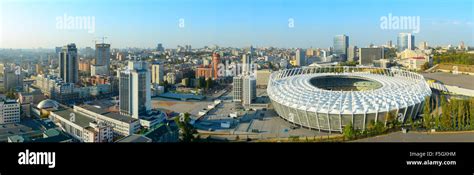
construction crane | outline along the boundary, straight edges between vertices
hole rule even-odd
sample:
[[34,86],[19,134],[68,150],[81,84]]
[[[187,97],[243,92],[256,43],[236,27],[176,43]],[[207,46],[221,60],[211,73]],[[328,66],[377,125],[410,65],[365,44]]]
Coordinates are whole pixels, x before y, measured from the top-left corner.
[[102,36],[104,37],[99,37],[91,41],[95,42],[96,45],[97,43],[97,41],[102,41],[102,43],[105,43],[105,39],[109,37]]

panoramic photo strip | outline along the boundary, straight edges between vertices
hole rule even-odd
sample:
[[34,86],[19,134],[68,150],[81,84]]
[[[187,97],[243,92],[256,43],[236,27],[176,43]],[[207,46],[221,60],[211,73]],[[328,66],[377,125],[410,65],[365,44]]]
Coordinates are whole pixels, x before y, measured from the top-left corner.
[[[338,161],[343,158],[349,164],[368,165],[357,160],[360,156],[381,161],[373,164],[387,166],[401,173],[421,170],[426,174],[442,174],[460,169],[467,174],[474,174],[474,49],[474,1],[469,0],[189,0],[0,0],[0,152],[0,175],[39,170],[48,173],[62,173],[73,164],[84,163],[75,158],[85,158],[91,167],[101,166],[101,161],[117,162],[148,157],[168,157],[213,154],[200,163],[214,162],[221,157],[240,157],[256,162],[261,158],[280,160],[274,154],[283,150],[293,159],[308,157]],[[180,162],[179,158],[172,158],[171,162]],[[155,165],[146,161],[148,168]]]

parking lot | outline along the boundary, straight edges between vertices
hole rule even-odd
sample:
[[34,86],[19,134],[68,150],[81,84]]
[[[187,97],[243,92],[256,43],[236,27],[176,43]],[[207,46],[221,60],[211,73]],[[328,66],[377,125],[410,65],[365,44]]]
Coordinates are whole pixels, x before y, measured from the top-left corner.
[[[227,137],[231,138],[237,135],[247,135],[253,138],[265,139],[272,138],[287,138],[291,136],[308,137],[315,137],[339,134],[340,133],[334,133],[330,134],[326,132],[320,132],[317,130],[312,130],[293,125],[278,116],[273,109],[268,109],[253,111],[254,110],[247,111],[236,108],[234,103],[228,100],[224,100],[222,104],[217,106],[214,110],[212,110],[198,122],[195,125],[198,129],[217,132],[220,134],[227,133],[227,136],[220,136],[223,137]],[[231,128],[220,128],[220,122],[231,122]],[[229,117],[229,113],[237,112],[239,117],[235,119]],[[222,97],[225,99],[226,96]]]
[[[272,138],[287,138],[291,136],[308,137],[315,137],[341,134],[339,133],[334,133],[330,134],[326,132],[320,132],[317,130],[311,130],[306,128],[302,128],[291,124],[278,116],[273,109],[258,110],[256,111],[252,110],[248,111],[238,107],[232,100],[232,95],[229,91],[218,98],[222,102],[193,124],[199,130],[211,134],[221,135],[217,137],[225,137],[234,138],[238,135],[246,135],[255,138],[265,139]],[[201,101],[185,101],[173,100],[162,98],[153,98],[152,103],[154,108],[182,113],[188,112],[193,116],[198,116],[200,110],[207,109],[209,104],[213,104],[213,102],[209,99]],[[266,95],[266,89],[259,89],[258,92],[259,96]],[[223,123],[230,123],[230,128],[220,126]],[[229,116],[233,113],[237,113],[238,117],[233,119]]]

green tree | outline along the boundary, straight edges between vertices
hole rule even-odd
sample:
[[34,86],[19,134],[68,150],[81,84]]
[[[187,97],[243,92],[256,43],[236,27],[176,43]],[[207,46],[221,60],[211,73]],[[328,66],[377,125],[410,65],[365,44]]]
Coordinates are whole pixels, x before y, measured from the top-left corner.
[[206,89],[211,89],[213,86],[213,80],[210,78],[209,77],[206,81]]
[[460,106],[459,104],[459,100],[452,98],[450,104],[451,108],[450,113],[451,111],[452,127],[452,128],[456,130],[460,128],[459,125],[460,121],[459,123],[459,117],[458,119],[459,115],[458,114],[459,110],[458,110]]
[[180,137],[180,141],[185,142],[193,142],[198,140],[193,136],[198,133],[197,132],[197,131],[194,127],[194,126],[189,123],[190,121],[190,114],[188,113],[186,113],[182,116],[185,118],[180,117],[176,117],[175,119],[175,123],[176,123],[179,129]]
[[458,104],[459,108],[458,106],[458,128],[462,130],[465,128],[465,122],[466,106],[466,100],[460,100]]
[[366,129],[369,134],[371,134],[375,127],[375,121],[374,120],[370,120],[368,124]]
[[444,95],[442,96],[441,97],[442,114],[441,117],[441,125],[443,129],[451,129],[452,127],[452,122],[450,112],[450,105],[447,101],[446,97]]
[[474,65],[474,54],[469,53],[465,53],[447,52],[448,53],[436,54],[433,57],[433,59],[438,63],[450,63],[466,65]]
[[473,96],[470,100],[469,113],[470,115],[469,120],[471,129],[474,129],[474,98]]
[[414,121],[412,117],[411,116],[407,116],[409,117],[406,119],[406,124],[408,124],[409,125],[412,130],[414,126]]
[[[356,66],[358,63],[354,61],[345,61],[347,62],[342,62],[337,65],[339,66]],[[340,71],[342,72],[342,68]]]
[[200,89],[204,88],[205,84],[205,80],[204,77],[200,77],[197,79],[197,83],[196,87],[199,89]]
[[396,117],[393,121],[392,126],[393,128],[397,128],[401,126],[401,123]]
[[165,80],[158,85],[163,86],[164,90],[164,92],[167,92],[170,85],[169,84],[167,80]]
[[429,62],[425,62],[421,67],[421,71],[422,69],[423,71],[429,69],[430,67],[429,66]]
[[392,127],[394,127],[394,121],[395,119],[396,121],[395,116],[392,112],[387,112],[385,118],[386,118],[385,121],[385,126],[389,125],[390,129]]
[[434,128],[438,129],[440,126],[440,115],[436,114],[434,115],[434,119],[435,125],[434,123]]
[[390,48],[385,51],[384,52],[384,58],[387,59],[395,58],[397,57],[396,52],[396,48]]
[[375,123],[375,127],[374,129],[376,134],[381,134],[386,132],[386,128],[382,122],[380,122],[376,121]]
[[343,134],[346,139],[352,139],[354,138],[356,134],[352,124],[351,121],[349,124],[345,126],[343,130]]
[[432,125],[431,127],[431,122],[432,122],[430,106],[431,106],[430,101],[430,97],[426,97],[425,99],[423,111],[423,123],[425,128],[430,129],[431,129]]
[[435,96],[434,100],[434,104],[435,108],[434,106],[435,113],[433,117],[434,117],[435,123],[435,128],[439,128],[440,126],[440,114],[439,116],[440,112],[439,101],[439,96]]

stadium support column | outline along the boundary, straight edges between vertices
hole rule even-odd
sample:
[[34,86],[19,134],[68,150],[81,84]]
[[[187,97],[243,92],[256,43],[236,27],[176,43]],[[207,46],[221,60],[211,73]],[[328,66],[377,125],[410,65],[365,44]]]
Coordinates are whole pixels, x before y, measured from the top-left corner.
[[366,123],[367,125],[366,120],[367,115],[365,110],[364,115],[364,119],[363,130],[367,129],[366,128]]
[[328,122],[329,134],[331,134],[331,128],[330,121],[329,112],[326,113]]
[[316,109],[315,114],[318,127],[318,131],[321,132],[321,127],[319,123],[319,116],[317,112],[317,111]]
[[378,120],[379,109],[380,108],[376,107],[375,121],[375,123],[379,121]]
[[[289,121],[290,115],[289,112],[288,107],[282,103],[281,106],[283,106],[284,110],[283,110],[286,116],[285,115],[285,119]],[[290,121],[290,122],[294,123],[294,121]]]
[[352,117],[352,121],[351,121],[353,128],[354,126],[354,115],[353,111],[351,115]]
[[384,99],[386,106],[385,105],[386,109],[387,112],[385,117],[384,115],[385,120],[384,123],[385,128],[387,124],[387,116],[389,112],[390,114],[390,109],[389,105],[387,101],[387,98]]
[[410,102],[414,105],[410,108],[412,108],[410,112],[410,115],[414,121],[415,118],[413,116],[413,112],[416,106],[415,101],[414,102],[413,97],[410,97]]
[[413,117],[413,112],[416,106],[416,104],[412,103],[415,105],[411,107],[410,116],[411,116],[413,121],[416,119]]
[[405,122],[406,118],[407,110],[408,112],[408,107],[409,107],[407,102],[404,98],[403,102],[405,106],[405,109],[403,113],[403,122]]
[[340,128],[340,132],[343,133],[342,124],[342,119],[341,114],[339,114],[339,118]]
[[310,125],[309,118],[307,112],[306,106],[305,109],[304,112],[305,110],[305,115],[308,125],[309,129],[312,130],[311,123]]
[[[318,106],[315,111],[315,115],[317,120],[317,122],[319,133],[321,131],[321,127],[319,119],[319,116],[317,110],[318,112],[319,108]],[[319,104],[320,100],[320,98],[318,98],[317,104]]]
[[420,102],[416,104],[415,105],[415,106],[418,105],[417,109],[415,113],[415,115],[419,114],[420,112],[421,105],[422,106],[426,105],[425,104],[425,103],[423,100],[420,104]]
[[297,117],[298,119],[298,121],[299,125],[303,126],[303,122],[302,124],[300,117],[298,110],[298,109],[296,106],[294,109]]

